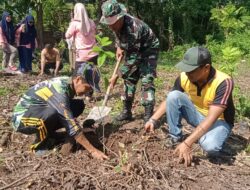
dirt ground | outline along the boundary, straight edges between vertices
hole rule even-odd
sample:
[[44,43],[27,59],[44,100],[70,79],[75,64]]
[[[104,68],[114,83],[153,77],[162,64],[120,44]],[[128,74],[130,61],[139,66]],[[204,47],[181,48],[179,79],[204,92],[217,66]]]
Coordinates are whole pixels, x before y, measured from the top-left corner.
[[[30,153],[29,146],[35,138],[33,136],[29,136],[14,132],[11,127],[10,122],[12,110],[21,95],[23,90],[45,79],[47,77],[39,78],[35,75],[9,76],[0,72],[0,79],[1,87],[6,87],[7,94],[0,96],[0,190],[5,189],[108,189],[151,189],[155,190],[166,189],[172,190],[181,189],[179,190],[225,189],[229,190],[234,189],[242,190],[250,189],[250,155],[244,151],[249,142],[250,134],[249,127],[243,127],[241,122],[235,124],[234,130],[226,144],[225,155],[219,158],[207,158],[198,145],[193,145],[194,159],[192,166],[187,168],[183,165],[176,162],[177,158],[173,154],[173,150],[164,146],[167,130],[167,126],[162,120],[162,125],[153,136],[145,135],[143,129],[143,123],[141,117],[142,109],[139,105],[139,99],[140,93],[136,93],[136,100],[133,107],[134,117],[133,121],[122,125],[112,122],[112,115],[101,123],[99,128],[96,133],[90,132],[86,134],[90,140],[110,157],[110,161],[99,161],[91,158],[90,154],[77,146],[75,151],[71,154],[67,156],[62,156],[59,152],[61,145],[57,146],[46,155],[38,157]],[[169,90],[172,82],[177,75],[176,73],[168,73],[161,70],[159,77],[163,82],[160,89]],[[123,87],[120,83],[113,93],[115,95],[110,98],[109,106],[113,107],[117,107],[119,98],[118,91]],[[235,82],[241,84],[249,75],[246,73],[237,77]],[[92,103],[87,105],[84,115],[78,119],[81,124],[89,109],[95,104]],[[164,97],[163,92],[158,90],[157,95],[157,105]],[[249,83],[243,83],[242,92],[249,92],[250,87]],[[185,125],[183,129],[185,133],[189,134],[192,130],[191,126]]]

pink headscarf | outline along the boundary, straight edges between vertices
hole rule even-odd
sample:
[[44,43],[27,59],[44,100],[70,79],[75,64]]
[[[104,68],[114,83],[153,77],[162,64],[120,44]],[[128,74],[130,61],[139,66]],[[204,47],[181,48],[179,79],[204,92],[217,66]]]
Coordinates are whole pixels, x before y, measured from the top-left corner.
[[90,32],[91,28],[91,19],[89,19],[85,6],[81,3],[77,3],[76,5],[75,3],[74,10],[74,20],[80,21],[81,24],[79,29],[82,34],[86,35]]

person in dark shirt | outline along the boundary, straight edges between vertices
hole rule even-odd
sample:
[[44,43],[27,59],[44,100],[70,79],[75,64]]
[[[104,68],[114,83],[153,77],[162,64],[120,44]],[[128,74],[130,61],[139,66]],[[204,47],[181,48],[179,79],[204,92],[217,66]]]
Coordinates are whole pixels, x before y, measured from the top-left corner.
[[37,31],[35,25],[35,20],[33,16],[31,15],[29,15],[24,18],[26,19],[22,21],[16,30],[16,41],[18,49],[19,59],[20,64],[20,68],[19,68],[22,73],[31,72],[32,72],[32,52],[38,47],[37,38]]
[[8,68],[13,71],[16,71],[17,69],[15,65],[17,54],[17,49],[15,46],[15,33],[14,26],[11,15],[7,11],[3,12],[2,19],[0,22],[0,47],[3,51],[2,65],[2,69]]
[[[171,92],[167,95],[167,99],[161,103],[157,110],[145,125],[145,130],[149,132],[153,131],[158,122],[156,121],[166,112],[169,129],[169,136],[168,141],[166,144],[172,147],[179,144],[175,149],[175,153],[179,154],[179,158],[185,161],[186,166],[190,165],[192,158],[192,145],[198,140],[200,145],[210,156],[217,156],[223,148],[223,145],[230,133],[234,124],[234,120],[235,110],[232,97],[233,85],[234,87],[233,80],[228,75],[212,67],[210,51],[203,47],[192,47],[186,52],[182,61],[175,66],[183,71],[177,79]],[[185,140],[181,130],[182,126],[181,121],[183,118],[196,129]]]
[[83,111],[85,106],[83,101],[78,99],[72,99],[76,96],[80,96],[92,90],[98,90],[99,88],[97,81],[99,81],[99,76],[93,75],[92,71],[83,67],[74,72],[73,77],[61,77],[55,78],[41,82],[30,88],[21,98],[15,107],[13,113],[12,124],[15,131],[27,134],[36,134],[36,140],[31,146],[32,151],[38,154],[47,151],[46,142],[49,138],[53,138],[57,135],[56,129],[65,128],[69,137],[72,137],[85,148],[89,151],[94,158],[103,159],[107,159],[107,156],[103,153],[95,148],[85,137],[79,125],[74,118],[78,117]]

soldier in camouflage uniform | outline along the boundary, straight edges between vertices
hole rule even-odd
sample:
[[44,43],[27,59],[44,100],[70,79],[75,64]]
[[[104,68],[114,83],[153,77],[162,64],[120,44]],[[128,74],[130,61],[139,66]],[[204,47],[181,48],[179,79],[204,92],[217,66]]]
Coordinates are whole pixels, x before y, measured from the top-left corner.
[[73,138],[90,152],[93,157],[100,159],[107,159],[106,155],[92,146],[81,131],[81,129],[75,119],[78,116],[82,113],[85,105],[83,101],[72,99],[76,95],[82,95],[94,89],[99,90],[98,82],[99,76],[95,75],[95,78],[92,77],[93,71],[83,67],[74,72],[73,77],[60,77],[41,82],[30,88],[22,97],[14,108],[12,123],[14,130],[26,134],[36,134],[36,140],[31,146],[32,151],[39,155],[45,153],[48,148],[46,145],[49,138],[55,138],[57,135],[56,130],[60,128],[66,128],[68,136]]
[[117,49],[116,56],[118,60],[125,55],[125,63],[121,66],[117,75],[110,79],[111,86],[114,86],[119,76],[124,79],[124,93],[122,97],[124,105],[122,112],[116,119],[119,121],[128,120],[132,120],[132,114],[131,110],[138,80],[141,79],[142,83],[141,96],[141,103],[145,108],[144,121],[146,122],[152,115],[155,103],[155,92],[154,79],[156,75],[157,60],[159,51],[159,41],[149,26],[142,21],[126,13],[125,7],[114,0],[109,0],[102,4],[102,17],[100,22],[108,25],[111,30],[115,33],[116,39],[116,45]]

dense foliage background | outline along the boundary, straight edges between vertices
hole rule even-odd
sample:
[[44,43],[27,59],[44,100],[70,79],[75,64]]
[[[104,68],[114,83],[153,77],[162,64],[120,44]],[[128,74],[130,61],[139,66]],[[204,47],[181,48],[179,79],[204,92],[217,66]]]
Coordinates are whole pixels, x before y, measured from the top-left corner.
[[[194,45],[203,45],[209,48],[212,54],[214,64],[222,70],[234,77],[238,74],[238,68],[239,64],[247,64],[249,67],[250,43],[250,0],[182,0],[117,0],[126,6],[129,13],[145,21],[154,31],[160,40],[161,48],[161,57],[159,61],[161,64],[172,67],[182,57],[184,52],[190,47]],[[48,42],[57,42],[57,46],[62,50],[66,48],[63,38],[71,18],[71,13],[75,3],[80,2],[85,3],[90,17],[95,21],[98,26],[98,33],[109,37],[113,41],[113,33],[106,27],[98,24],[101,16],[101,5],[104,0],[85,0],[79,1],[65,0],[0,0],[0,13],[6,10],[13,14],[14,22],[16,24],[22,20],[28,13],[32,13],[36,19],[36,26],[38,30],[38,37],[40,49]],[[240,94],[240,90],[236,90],[235,95],[243,108],[238,109],[241,114],[250,117],[250,103],[249,96]]]
[[[232,34],[245,32],[249,30],[250,22],[249,16],[250,4],[249,0],[236,0],[232,1],[222,0],[209,0],[205,1],[201,0],[120,0],[120,2],[124,3],[128,9],[129,13],[143,20],[151,26],[161,41],[161,46],[162,50],[173,49],[173,46],[188,43],[192,43],[205,44],[208,39],[223,41]],[[39,37],[43,40],[41,30],[49,31],[53,31],[53,33],[65,32],[70,19],[70,14],[74,3],[81,2],[85,4],[89,12],[90,17],[94,19],[98,23],[101,13],[100,8],[102,1],[88,0],[77,1],[55,0],[2,0],[0,3],[0,11],[7,10],[13,13],[15,21],[18,22],[29,12],[36,16],[37,20],[37,26],[40,30],[41,33]]]

